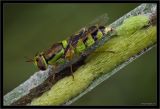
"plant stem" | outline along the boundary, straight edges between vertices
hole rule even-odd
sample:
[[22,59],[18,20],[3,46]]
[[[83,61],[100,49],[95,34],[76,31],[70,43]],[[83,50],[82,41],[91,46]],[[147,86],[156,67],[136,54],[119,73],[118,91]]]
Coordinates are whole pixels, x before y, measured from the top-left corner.
[[[44,93],[41,97],[34,99],[31,103],[31,105],[61,105],[65,103],[67,103],[64,105],[68,105],[86,93],[91,90],[96,86],[114,74],[123,67],[150,49],[155,45],[156,41],[156,26],[154,26],[144,27],[148,25],[149,19],[147,16],[143,15],[139,15],[132,17],[128,18],[124,21],[122,25],[116,28],[117,32],[117,36],[115,36],[112,38],[101,47],[96,50],[96,52],[107,51],[113,51],[114,53],[107,52],[101,53],[94,53],[89,56],[86,60],[86,64],[82,66],[75,72],[74,73],[74,79],[70,76],[71,77],[66,77],[57,82],[50,90]],[[68,100],[73,99],[70,101]]]
[[[156,25],[150,25],[149,27],[143,28],[143,27],[148,25],[149,20],[149,16],[143,14],[150,14],[154,11],[156,11],[156,4],[143,4],[138,7],[122,17],[117,20],[111,24],[111,27],[115,28],[117,32],[117,36],[115,36],[110,39],[101,47],[95,51],[113,51],[116,53],[105,53],[107,52],[96,54],[92,54],[85,60],[86,64],[81,66],[74,74],[74,81],[71,75],[60,80],[54,85],[53,85],[49,91],[45,91],[47,90],[45,82],[47,79],[53,75],[50,67],[45,71],[38,71],[27,80],[16,88],[4,96],[4,100],[3,105],[13,105],[11,104],[19,105],[24,105],[30,102],[32,103],[28,105],[68,105],[70,104],[92,89],[103,81],[105,80],[132,61],[144,53],[152,48],[156,43]],[[45,92],[41,97],[35,98],[38,94],[36,93],[42,93]],[[138,16],[136,17],[130,17],[132,16]],[[44,87],[38,87],[42,85]],[[35,99],[32,101],[33,97]]]

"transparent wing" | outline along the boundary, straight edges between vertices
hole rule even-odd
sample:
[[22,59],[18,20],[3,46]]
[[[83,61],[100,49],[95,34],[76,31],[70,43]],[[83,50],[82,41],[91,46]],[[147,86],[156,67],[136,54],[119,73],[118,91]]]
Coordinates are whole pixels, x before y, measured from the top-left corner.
[[106,13],[96,18],[84,27],[88,27],[87,28],[94,25],[96,25],[107,26],[107,24],[109,20],[108,14]]
[[83,26],[85,27],[83,27],[74,33],[73,35],[77,34],[82,30],[87,29],[92,26],[99,25],[103,26],[107,26],[109,19],[108,14],[106,13],[102,15],[98,17],[97,17],[92,21],[89,23],[85,25]]

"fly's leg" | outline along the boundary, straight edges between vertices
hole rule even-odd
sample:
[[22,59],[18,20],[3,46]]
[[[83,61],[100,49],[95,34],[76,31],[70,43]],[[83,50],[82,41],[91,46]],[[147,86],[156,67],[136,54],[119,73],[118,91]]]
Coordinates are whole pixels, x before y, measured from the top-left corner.
[[47,85],[45,86],[49,86],[45,89],[43,90],[47,90],[46,91],[50,89],[53,84],[53,83],[55,79],[55,72],[57,68],[57,65],[52,65],[52,66],[49,72],[51,72],[50,76],[51,75],[53,76],[50,78],[49,79],[45,84]]
[[[71,45],[71,48],[70,56],[69,60],[71,60],[72,59],[74,55],[74,51],[72,47]],[[73,81],[74,80],[73,69],[72,70],[72,65],[70,65],[70,68]]]
[[71,75],[73,79],[74,81],[73,69],[72,70],[72,65],[70,65],[70,66]]
[[55,65],[52,65],[53,77],[53,81],[55,78],[55,73],[57,69],[57,64],[53,64]]
[[[70,44],[70,48],[67,52],[65,58],[70,61],[71,61],[74,55],[74,50],[72,46]],[[73,80],[74,80],[73,69],[72,70],[72,65],[70,65],[70,69]]]

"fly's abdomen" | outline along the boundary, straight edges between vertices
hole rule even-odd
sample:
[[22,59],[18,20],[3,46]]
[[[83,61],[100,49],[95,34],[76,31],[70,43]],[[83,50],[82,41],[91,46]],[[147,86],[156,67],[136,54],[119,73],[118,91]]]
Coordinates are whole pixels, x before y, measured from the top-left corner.
[[79,38],[77,45],[76,46],[76,50],[75,48],[76,53],[79,53],[77,54],[81,53],[86,50],[86,46],[81,38],[80,40]]
[[104,34],[103,35],[102,25],[100,29],[98,26],[93,26],[88,29],[89,34],[87,36],[85,41],[84,39],[84,42],[87,48],[88,47],[89,47],[93,45],[96,41],[101,39],[102,38]]
[[104,33],[103,32],[105,28],[104,26],[99,26],[101,27],[96,26],[92,26],[90,27],[80,36],[79,37],[77,40],[77,43],[75,49],[76,53],[78,53],[78,54],[83,52],[84,51],[89,47],[93,45],[96,41],[101,39],[103,37]]
[[87,38],[86,43],[85,41],[85,46],[88,47],[92,46],[95,42],[95,41],[92,36],[91,33]]

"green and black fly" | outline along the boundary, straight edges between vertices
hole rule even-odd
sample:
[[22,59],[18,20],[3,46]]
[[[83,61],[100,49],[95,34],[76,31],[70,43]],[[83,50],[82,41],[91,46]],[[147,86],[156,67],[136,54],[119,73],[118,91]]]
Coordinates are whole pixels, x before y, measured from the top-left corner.
[[[56,70],[57,66],[65,63],[70,61],[76,56],[85,55],[84,52],[89,48],[93,46],[96,42],[101,40],[104,36],[105,37],[112,32],[113,32],[113,28],[108,26],[105,26],[108,19],[107,15],[106,14],[100,17],[92,23],[85,27],[81,29],[76,33],[67,39],[59,42],[52,45],[52,47],[35,55],[36,56],[32,59],[28,60],[28,62],[34,62],[35,66],[39,68],[41,70],[46,70],[48,66],[48,65],[52,65],[54,70]],[[71,66],[71,73],[72,71],[72,64]]]

